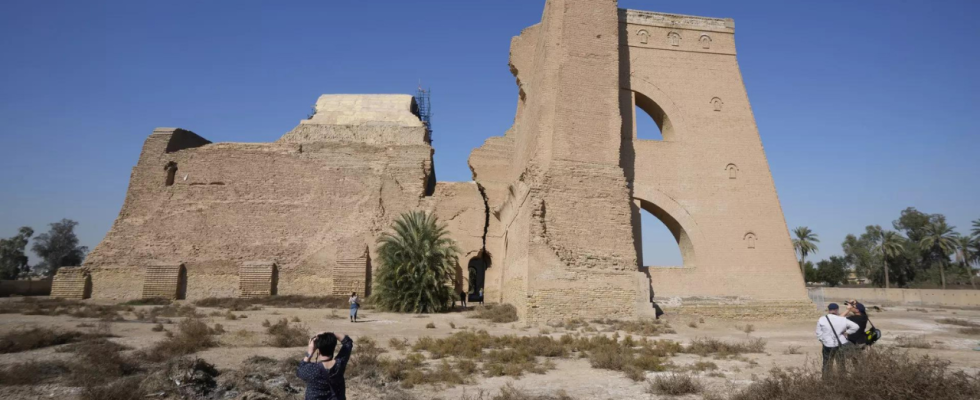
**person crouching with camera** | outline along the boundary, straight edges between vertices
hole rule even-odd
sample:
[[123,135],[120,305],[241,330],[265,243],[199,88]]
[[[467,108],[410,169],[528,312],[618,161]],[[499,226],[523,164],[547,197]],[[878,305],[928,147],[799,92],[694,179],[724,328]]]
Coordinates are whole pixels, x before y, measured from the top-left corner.
[[[337,334],[330,332],[322,332],[310,338],[306,354],[297,369],[297,376],[307,384],[305,400],[346,400],[345,370],[353,347],[353,340],[346,335]],[[334,355],[338,340],[341,346],[339,351]]]

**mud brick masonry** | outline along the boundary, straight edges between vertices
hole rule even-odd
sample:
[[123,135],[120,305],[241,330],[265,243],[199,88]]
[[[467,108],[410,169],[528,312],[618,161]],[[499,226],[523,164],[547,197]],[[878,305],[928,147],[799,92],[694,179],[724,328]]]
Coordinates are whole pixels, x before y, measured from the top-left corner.
[[[736,59],[733,20],[618,9],[614,0],[548,0],[541,21],[511,40],[510,66],[519,90],[514,126],[501,137],[491,137],[469,157],[474,182],[435,182],[429,127],[421,121],[413,95],[323,95],[316,101],[315,114],[274,143],[213,143],[186,129],[158,128],[147,138],[131,179],[123,208],[109,233],[82,265],[84,275],[65,273],[56,278],[56,292],[77,296],[88,291],[67,287],[91,284],[91,297],[119,299],[159,296],[178,298],[277,295],[320,295],[370,291],[377,237],[404,211],[434,211],[463,250],[458,273],[472,292],[484,287],[487,301],[514,304],[527,322],[577,317],[631,318],[652,313],[651,301],[709,307],[771,303],[803,306],[809,302]],[[649,211],[669,228],[681,250],[684,265],[669,267],[641,266],[640,210]],[[664,140],[638,140],[635,131],[636,107],[655,119]]]

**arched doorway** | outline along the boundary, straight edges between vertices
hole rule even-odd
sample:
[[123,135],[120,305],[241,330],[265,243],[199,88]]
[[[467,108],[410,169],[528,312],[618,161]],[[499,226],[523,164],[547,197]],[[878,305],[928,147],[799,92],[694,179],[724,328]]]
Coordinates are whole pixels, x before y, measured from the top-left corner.
[[478,254],[470,259],[467,264],[469,280],[468,285],[468,301],[479,301],[481,291],[485,286],[486,270],[491,267],[492,262],[492,258],[488,252],[481,250]]

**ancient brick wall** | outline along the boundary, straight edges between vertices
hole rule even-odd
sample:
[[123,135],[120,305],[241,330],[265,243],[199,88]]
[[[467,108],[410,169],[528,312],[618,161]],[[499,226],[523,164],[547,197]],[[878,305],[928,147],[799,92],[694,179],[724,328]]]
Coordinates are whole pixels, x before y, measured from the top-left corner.
[[53,297],[71,299],[85,299],[90,297],[92,288],[90,275],[88,271],[82,268],[60,268],[53,278],[50,288],[50,295]]
[[[621,45],[624,131],[629,139],[624,147],[624,159],[630,159],[626,174],[633,177],[633,195],[638,205],[661,219],[675,235],[684,260],[679,268],[649,268],[656,297],[731,296],[761,300],[805,300],[804,287],[762,145],[736,59],[733,20],[620,10],[622,36]],[[661,127],[663,141],[635,139],[634,104],[646,111]],[[634,210],[634,224],[639,226],[639,213]]]
[[[245,263],[264,260],[275,262],[279,269],[278,294],[332,294],[335,284],[342,286],[353,282],[336,282],[343,261],[362,258],[367,247],[373,249],[375,239],[400,213],[420,207],[425,195],[428,178],[432,173],[432,149],[424,140],[428,133],[405,105],[404,110],[416,123],[402,126],[401,110],[389,127],[413,138],[404,140],[421,144],[369,144],[346,139],[327,141],[284,140],[273,144],[219,143],[187,139],[198,135],[174,128],[160,128],[147,138],[138,164],[134,167],[123,208],[109,233],[87,258],[86,264],[92,271],[94,298],[139,298],[147,265],[182,263],[186,269],[187,298],[239,296],[240,270]],[[178,150],[168,151],[179,135],[181,142],[198,146],[177,146]],[[378,123],[367,130],[376,131]],[[367,282],[362,273],[361,286]],[[401,103],[410,104],[410,96]]]

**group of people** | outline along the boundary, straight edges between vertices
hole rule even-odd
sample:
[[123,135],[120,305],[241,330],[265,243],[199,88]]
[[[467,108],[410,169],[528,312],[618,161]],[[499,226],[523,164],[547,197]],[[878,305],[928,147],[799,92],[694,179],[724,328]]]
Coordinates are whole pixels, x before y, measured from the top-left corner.
[[841,316],[840,307],[837,303],[830,303],[827,310],[827,314],[818,320],[815,333],[818,339],[822,344],[823,374],[826,379],[836,364],[837,372],[843,374],[846,369],[846,358],[854,352],[862,350],[869,345],[868,325],[869,321],[865,306],[855,300],[849,300],[844,303],[846,310]]
[[[469,296],[466,291],[460,291],[460,304],[463,309],[467,308],[467,300]],[[478,293],[479,295],[478,301],[480,305],[484,305],[484,292],[483,288],[480,288]]]

